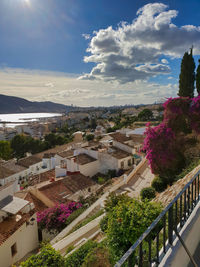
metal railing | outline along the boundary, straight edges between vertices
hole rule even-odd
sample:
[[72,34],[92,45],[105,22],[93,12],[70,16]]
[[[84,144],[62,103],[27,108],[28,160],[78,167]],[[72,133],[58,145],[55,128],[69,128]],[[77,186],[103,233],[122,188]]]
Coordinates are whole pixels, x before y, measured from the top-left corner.
[[200,199],[199,191],[200,181],[200,171],[198,171],[193,177],[185,186],[183,189],[165,209],[161,213],[156,219],[122,257],[115,265],[115,267],[126,266],[136,266],[140,267],[153,266],[158,266],[164,256],[168,250],[173,244],[173,242],[176,236],[175,234],[179,232],[188,219],[190,215]]

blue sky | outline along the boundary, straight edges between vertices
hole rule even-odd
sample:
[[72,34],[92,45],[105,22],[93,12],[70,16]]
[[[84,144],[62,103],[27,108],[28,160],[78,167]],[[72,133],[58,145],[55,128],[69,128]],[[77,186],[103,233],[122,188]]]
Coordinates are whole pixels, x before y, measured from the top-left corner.
[[135,1],[129,0],[104,0],[98,1],[84,0],[0,0],[0,77],[1,81],[0,88],[0,93],[11,95],[15,95],[33,100],[47,100],[67,104],[74,104],[83,106],[94,105],[130,104],[151,103],[170,96],[175,96],[177,92],[179,70],[182,55],[193,43],[196,63],[200,52],[200,35],[199,20],[200,4],[199,0],[153,1],[139,0]]

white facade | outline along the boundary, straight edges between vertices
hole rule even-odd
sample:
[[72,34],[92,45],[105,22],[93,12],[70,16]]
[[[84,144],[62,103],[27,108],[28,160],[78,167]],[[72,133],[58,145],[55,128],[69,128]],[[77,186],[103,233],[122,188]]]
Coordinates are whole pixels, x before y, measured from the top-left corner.
[[118,159],[107,153],[101,152],[103,153],[99,153],[100,168],[100,172],[105,173],[109,170],[114,169],[117,171],[120,171],[118,170],[122,169],[126,170],[130,168],[133,163],[132,156],[130,156],[120,159]]
[[135,154],[136,153],[136,149],[133,147],[128,146],[128,144],[124,144],[116,141],[114,139],[113,142],[113,146],[118,148],[131,154]]
[[63,167],[56,166],[55,169],[55,176],[56,178],[61,177],[63,177],[67,175],[67,169],[65,168],[61,168]]
[[30,176],[39,174],[47,171],[50,170],[49,165],[50,167],[50,163],[47,167],[48,168],[41,168],[44,166],[42,161],[41,161],[37,163],[32,165],[28,168],[24,170],[9,176],[4,178],[5,179],[0,179],[0,184],[3,185],[4,185],[12,181],[13,181],[17,180],[19,184],[20,184],[27,180]]
[[99,165],[99,161],[97,160],[92,162],[91,162],[87,164],[81,165],[79,165],[79,167],[80,173],[86,176],[92,177],[93,176],[98,173],[100,168]]
[[[36,214],[35,214],[30,218],[28,223],[25,222],[22,226],[1,245],[0,246],[0,266],[3,267],[9,267],[13,264],[21,259],[28,253],[32,251],[37,248],[39,244],[38,239],[38,232]],[[16,252],[14,253],[13,248],[12,250],[13,245]]]

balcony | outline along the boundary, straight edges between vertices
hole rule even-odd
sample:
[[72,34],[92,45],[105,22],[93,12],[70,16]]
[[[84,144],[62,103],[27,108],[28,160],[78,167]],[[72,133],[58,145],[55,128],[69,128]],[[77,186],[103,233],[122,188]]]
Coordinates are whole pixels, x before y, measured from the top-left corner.
[[200,230],[199,226],[200,214],[200,183],[199,181],[200,171],[198,171],[182,190],[166,208],[162,212],[157,218],[147,229],[143,234],[130,248],[115,265],[115,267],[126,266],[139,266],[137,267],[156,266],[186,267],[195,266],[200,266],[200,257],[199,253],[200,245]]

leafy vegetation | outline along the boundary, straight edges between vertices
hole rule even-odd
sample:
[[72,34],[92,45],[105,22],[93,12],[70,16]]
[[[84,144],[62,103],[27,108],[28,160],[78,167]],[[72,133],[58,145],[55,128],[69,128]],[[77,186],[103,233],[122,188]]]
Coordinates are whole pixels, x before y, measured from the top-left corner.
[[30,136],[20,135],[16,135],[11,141],[11,149],[12,147],[14,157],[19,158],[21,158],[25,156],[26,152],[29,152],[33,154],[41,152],[45,150],[53,147],[57,145],[61,145],[65,143],[68,143],[70,140],[66,138],[54,133],[49,133],[51,134],[45,135],[43,142],[42,140],[35,139]]
[[161,204],[147,201],[140,201],[136,199],[132,199],[127,196],[116,196],[112,195],[108,202],[107,201],[108,206],[106,206],[108,219],[107,224],[107,228],[106,230],[109,250],[111,250],[114,256],[115,261],[119,259],[140,236],[160,213],[162,209]]
[[0,158],[6,160],[8,160],[12,158],[12,152],[13,152],[9,141],[0,141]]
[[81,267],[84,262],[89,252],[96,247],[97,247],[97,243],[91,240],[88,241],[78,249],[66,258],[65,262],[65,266],[68,267]]
[[140,193],[140,195],[142,199],[142,200],[146,199],[150,200],[154,198],[155,196],[155,191],[156,193],[155,188],[151,187],[145,187],[147,188],[143,188]]
[[42,247],[39,254],[35,255],[33,255],[26,260],[26,261],[21,263],[20,266],[25,267],[42,267],[40,266],[46,267],[50,267],[48,266],[55,267],[63,267],[64,265],[64,259],[60,254],[59,252],[58,252],[54,249],[48,244],[46,244],[46,245]]
[[190,53],[186,52],[185,53],[182,60],[181,65],[181,71],[179,77],[179,90],[178,95],[182,97],[190,97],[190,98],[194,97],[194,90],[195,72],[195,64],[194,59],[192,54],[193,50],[191,47]]
[[195,79],[196,77],[196,88],[199,95],[200,93],[200,59],[198,62],[199,64],[197,68],[196,75]]
[[167,187],[167,182],[166,184],[165,180],[162,179],[158,176],[156,176],[153,180],[151,184],[151,185],[157,192],[161,192],[165,190]]
[[82,206],[82,204],[74,202],[70,202],[69,204],[65,205],[64,204],[56,205],[55,207],[46,209],[46,210],[37,213],[37,221],[39,225],[40,229],[45,229],[50,232],[55,231],[59,232],[61,230],[66,226],[66,222],[69,216],[76,210]]
[[146,108],[142,110],[138,115],[138,120],[143,121],[147,121],[152,120],[153,116],[153,115],[152,111]]

